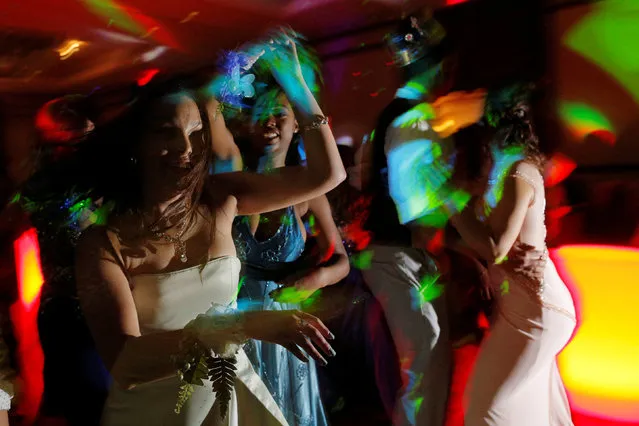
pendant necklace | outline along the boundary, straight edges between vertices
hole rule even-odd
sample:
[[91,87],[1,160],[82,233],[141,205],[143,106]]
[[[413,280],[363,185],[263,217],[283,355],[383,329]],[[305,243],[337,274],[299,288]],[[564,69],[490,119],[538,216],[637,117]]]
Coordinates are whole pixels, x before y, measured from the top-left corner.
[[165,241],[174,245],[176,254],[179,258],[182,263],[186,263],[188,260],[186,253],[186,246],[185,242],[181,239],[185,231],[185,227],[186,221],[183,221],[178,227],[178,233],[173,237],[164,232],[160,231],[157,226],[152,227],[151,231],[156,238],[165,240]]

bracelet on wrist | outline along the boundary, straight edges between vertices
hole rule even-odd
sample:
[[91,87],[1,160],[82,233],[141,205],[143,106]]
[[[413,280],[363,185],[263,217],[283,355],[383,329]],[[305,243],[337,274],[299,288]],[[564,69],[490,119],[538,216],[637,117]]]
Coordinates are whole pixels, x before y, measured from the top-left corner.
[[315,113],[310,121],[303,123],[305,124],[301,127],[305,131],[311,131],[318,130],[321,126],[330,124],[329,123],[329,121],[327,117],[322,115],[316,114]]

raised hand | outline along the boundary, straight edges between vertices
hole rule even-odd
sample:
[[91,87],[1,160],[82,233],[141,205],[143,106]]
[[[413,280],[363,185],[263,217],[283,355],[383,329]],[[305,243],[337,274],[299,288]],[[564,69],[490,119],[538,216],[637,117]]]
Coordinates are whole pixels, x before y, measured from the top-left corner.
[[301,66],[298,55],[296,40],[297,34],[288,28],[280,28],[280,30],[272,35],[268,41],[263,46],[264,52],[262,56],[269,64],[272,68],[273,74],[280,84],[281,74],[290,75],[297,78],[303,79]]
[[286,311],[260,311],[244,313],[244,329],[247,336],[255,339],[277,344],[286,348],[302,361],[309,362],[305,352],[322,365],[326,365],[327,361],[317,349],[319,347],[326,356],[334,356],[335,352],[327,340],[335,338],[325,325],[315,316],[296,310]]
[[286,29],[282,29],[268,40],[264,45],[264,53],[261,58],[268,64],[272,74],[276,81],[282,88],[293,105],[299,109],[304,113],[309,113],[311,108],[309,104],[308,98],[310,90],[304,78],[297,48],[297,36],[292,30]]

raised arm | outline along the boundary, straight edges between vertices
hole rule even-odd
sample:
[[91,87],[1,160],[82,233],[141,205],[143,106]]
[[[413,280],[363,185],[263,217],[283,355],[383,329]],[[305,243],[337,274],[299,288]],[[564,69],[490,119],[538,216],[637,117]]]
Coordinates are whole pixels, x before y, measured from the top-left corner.
[[504,184],[503,195],[492,214],[490,221],[493,225],[492,229],[480,221],[471,207],[466,208],[458,215],[452,216],[451,221],[458,231],[466,244],[483,258],[492,264],[502,262],[506,257],[515,243],[520,233],[526,214],[534,196],[534,188],[524,180],[515,178],[512,174],[521,167],[527,167],[526,163],[517,163],[506,178]]
[[226,173],[216,175],[211,177],[215,191],[222,191],[238,199],[238,214],[245,215],[271,211],[310,200],[326,193],[334,188],[347,177],[331,130],[328,125],[324,115],[312,92],[304,81],[298,59],[294,41],[287,39],[285,47],[293,59],[287,70],[273,68],[273,74],[285,91],[288,98],[293,104],[303,137],[308,160],[306,167],[284,167],[271,174],[259,174],[246,172]]
[[218,172],[221,167],[225,171],[240,171],[243,167],[241,154],[239,148],[235,143],[233,136],[227,127],[223,116],[220,110],[220,104],[214,97],[208,97],[204,103],[210,126],[211,141],[214,158],[214,163]]

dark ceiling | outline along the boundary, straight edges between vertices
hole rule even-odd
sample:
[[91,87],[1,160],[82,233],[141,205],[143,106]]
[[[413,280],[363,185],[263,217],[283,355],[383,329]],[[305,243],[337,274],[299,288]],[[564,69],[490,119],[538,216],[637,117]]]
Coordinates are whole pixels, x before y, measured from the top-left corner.
[[[424,6],[439,7],[460,2],[460,0],[170,0],[3,0],[0,4],[0,92],[26,93],[51,92],[102,85],[114,85],[135,80],[147,70],[156,69],[163,73],[200,67],[214,61],[220,49],[233,47],[240,43],[260,36],[269,29],[282,24],[290,25],[312,40],[322,39],[399,18],[403,14]],[[67,43],[75,41],[81,42],[77,50]]]

